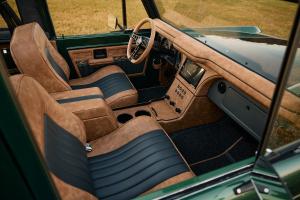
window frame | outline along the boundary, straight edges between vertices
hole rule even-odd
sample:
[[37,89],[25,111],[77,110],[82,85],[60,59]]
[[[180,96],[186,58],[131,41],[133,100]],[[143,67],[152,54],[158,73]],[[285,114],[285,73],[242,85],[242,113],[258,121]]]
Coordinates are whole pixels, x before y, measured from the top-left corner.
[[257,162],[258,158],[265,155],[269,142],[271,138],[273,128],[276,121],[281,104],[282,99],[283,95],[286,90],[286,86],[294,61],[296,54],[300,41],[300,3],[299,1],[294,21],[288,42],[286,50],[282,63],[275,89],[273,95],[265,127],[263,136],[259,146],[258,151],[256,158]]

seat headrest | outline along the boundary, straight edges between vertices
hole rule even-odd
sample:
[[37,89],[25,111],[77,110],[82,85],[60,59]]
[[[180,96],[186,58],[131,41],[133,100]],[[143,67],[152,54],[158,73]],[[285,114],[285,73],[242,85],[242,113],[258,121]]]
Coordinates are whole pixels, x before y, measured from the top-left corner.
[[27,74],[33,77],[49,92],[53,92],[71,90],[70,86],[67,82],[70,74],[68,65],[64,59],[53,46],[38,23],[32,23],[19,26],[16,28],[13,34],[10,45],[11,54],[18,68],[21,73]]

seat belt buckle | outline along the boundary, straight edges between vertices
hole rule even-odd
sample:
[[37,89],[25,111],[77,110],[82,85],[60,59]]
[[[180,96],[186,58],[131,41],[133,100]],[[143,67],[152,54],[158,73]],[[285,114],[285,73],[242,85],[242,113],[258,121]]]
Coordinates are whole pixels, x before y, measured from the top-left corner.
[[88,143],[86,143],[85,146],[85,151],[87,152],[91,152],[93,150],[91,145]]

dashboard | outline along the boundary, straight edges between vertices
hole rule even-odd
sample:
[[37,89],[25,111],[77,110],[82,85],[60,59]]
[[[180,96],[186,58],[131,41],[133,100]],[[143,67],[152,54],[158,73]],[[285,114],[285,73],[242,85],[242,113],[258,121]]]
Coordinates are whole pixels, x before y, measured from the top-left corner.
[[170,64],[176,68],[174,69],[179,70],[179,72],[180,76],[188,83],[192,85],[195,89],[203,76],[205,72],[204,68],[201,65],[194,62],[189,59],[186,60],[182,63],[181,53],[175,48],[174,47],[171,41],[165,37],[164,37],[157,33],[156,38],[158,45],[159,53],[160,57]]
[[[242,96],[243,98],[234,98],[238,102],[245,102],[240,99],[245,99],[251,103],[245,104],[246,108],[250,107],[246,105],[254,105],[252,110],[260,111],[270,106],[275,88],[275,84],[256,73],[244,67],[195,39],[178,30],[164,22],[158,19],[154,19],[154,23],[157,36],[157,40],[162,50],[163,58],[176,67],[177,71],[176,77],[173,84],[169,90],[170,102],[175,102],[176,108],[181,108],[181,116],[194,106],[198,107],[191,102],[187,102],[197,97],[208,98],[208,89],[221,78],[231,85],[225,95]],[[283,95],[283,99],[279,112],[280,116],[296,124],[299,124],[300,103],[300,99],[288,92]],[[246,125],[251,131],[259,135],[262,129]],[[229,107],[235,112],[236,107],[230,107],[232,105],[220,105],[217,106],[225,110]],[[178,93],[178,88],[183,88],[186,92],[183,98]],[[210,100],[216,104],[217,100],[216,96],[209,96]],[[182,63],[182,57],[188,61]],[[188,118],[186,123],[191,122]],[[248,121],[254,118],[247,118]],[[235,94],[236,90],[238,95]]]
[[[159,45],[160,55],[163,59],[175,67],[177,71],[176,77],[167,95],[167,102],[176,112],[180,114],[184,112],[195,97],[199,95],[203,90],[200,84],[213,77],[212,82],[206,91],[207,91],[204,95],[214,104],[248,132],[251,135],[258,140],[260,140],[262,135],[267,117],[267,112],[261,105],[235,86],[215,73],[212,73],[212,70],[204,64],[192,60],[185,54],[176,49],[171,41],[167,38],[157,33],[157,41]],[[205,111],[204,107],[200,106],[202,111]]]

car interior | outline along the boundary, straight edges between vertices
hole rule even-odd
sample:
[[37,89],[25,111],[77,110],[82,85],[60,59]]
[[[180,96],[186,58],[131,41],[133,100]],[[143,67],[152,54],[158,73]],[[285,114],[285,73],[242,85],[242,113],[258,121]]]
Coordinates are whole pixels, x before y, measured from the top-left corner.
[[[155,191],[237,162],[255,156],[262,135],[273,93],[275,84],[159,19],[146,18],[139,22],[130,36],[128,45],[106,46],[68,49],[67,54],[61,54],[54,41],[50,41],[38,23],[31,23],[19,26],[15,29],[10,44],[10,52],[19,72],[9,77],[17,98],[36,143],[44,159],[55,186],[63,199],[129,199]],[[299,110],[299,98],[287,93],[279,114],[291,121],[297,119],[291,108]],[[146,32],[140,29],[146,24],[150,24],[150,30]],[[72,69],[77,75],[71,75]]]

